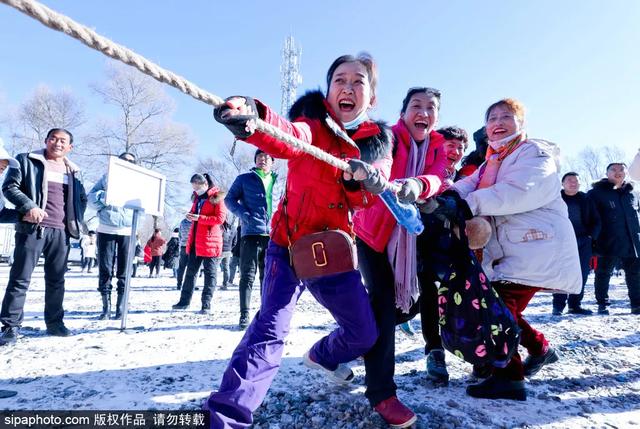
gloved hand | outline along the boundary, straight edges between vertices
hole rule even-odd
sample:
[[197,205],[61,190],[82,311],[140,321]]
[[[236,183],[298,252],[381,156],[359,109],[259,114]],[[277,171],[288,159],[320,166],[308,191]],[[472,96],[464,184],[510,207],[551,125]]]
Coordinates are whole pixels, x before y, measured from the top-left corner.
[[358,159],[350,159],[348,162],[353,174],[353,179],[362,182],[366,190],[373,194],[379,194],[383,192],[385,188],[386,180],[379,172],[379,170],[369,164]]
[[451,194],[443,195],[436,197],[436,201],[439,205],[433,212],[434,215],[440,215],[444,216],[450,220],[454,221],[458,219],[460,213],[466,221],[473,217],[473,214],[466,201],[458,196],[455,192],[455,196]]
[[413,178],[405,179],[400,190],[397,194],[398,200],[403,203],[409,204],[415,202],[422,193],[423,193],[424,187],[421,181]]
[[254,99],[250,97],[244,97],[234,96],[226,99],[224,104],[214,109],[214,119],[228,128],[237,139],[244,139],[252,135],[255,130],[254,125],[249,122],[254,121],[258,119],[258,111]]

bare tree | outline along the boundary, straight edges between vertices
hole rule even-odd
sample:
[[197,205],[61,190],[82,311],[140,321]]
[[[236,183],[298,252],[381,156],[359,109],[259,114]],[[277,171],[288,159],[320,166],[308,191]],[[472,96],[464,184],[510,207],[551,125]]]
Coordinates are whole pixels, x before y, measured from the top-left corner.
[[598,148],[588,146],[579,152],[577,156],[568,160],[570,169],[577,172],[582,178],[582,182],[588,187],[591,183],[600,179],[606,175],[606,169],[607,165],[613,162],[623,162],[627,159],[625,153],[619,146],[605,146]]
[[9,113],[5,122],[9,123],[10,133],[10,140],[7,145],[7,149],[12,153],[32,151],[43,147],[46,134],[51,128],[65,128],[75,134],[85,122],[84,105],[76,98],[70,90],[64,89],[54,92],[45,85],[41,85],[23,102],[15,112]]
[[96,125],[93,132],[85,138],[82,145],[75,148],[76,156],[83,158],[83,164],[96,178],[103,173],[109,156],[118,155],[123,152],[129,152],[135,155],[142,166],[159,172],[167,176],[167,188],[165,206],[170,210],[179,204],[180,188],[184,182],[183,171],[191,162],[194,149],[194,140],[187,126],[172,121],[171,116],[174,110],[174,103],[165,93],[161,84],[132,68],[111,62],[106,71],[107,79],[103,82],[91,85],[94,92],[100,96],[104,103],[115,108],[116,114],[112,117],[100,120]]

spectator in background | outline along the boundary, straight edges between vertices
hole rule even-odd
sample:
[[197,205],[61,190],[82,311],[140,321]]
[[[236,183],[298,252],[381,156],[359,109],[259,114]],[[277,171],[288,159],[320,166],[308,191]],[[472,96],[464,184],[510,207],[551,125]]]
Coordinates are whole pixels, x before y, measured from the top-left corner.
[[82,257],[81,272],[84,272],[86,268],[88,273],[92,273],[92,267],[95,266],[97,254],[96,253],[96,235],[95,231],[89,231],[88,234],[83,236],[80,241],[80,245],[82,250]]
[[[233,279],[230,275],[231,263],[233,257],[232,250],[237,242],[237,233],[236,218],[232,213],[228,212],[222,228],[223,230],[223,245],[221,261],[221,267],[223,275],[223,281],[220,290],[227,290],[228,286],[232,283]],[[235,275],[235,266],[232,273]]]
[[136,236],[136,243],[134,253],[134,257],[132,261],[132,277],[137,277],[137,272],[138,266],[140,263],[144,263],[144,252],[138,233]]
[[171,269],[173,273],[173,277],[177,277],[178,264],[179,260],[180,251],[179,238],[179,228],[175,228],[168,243],[167,244],[165,252],[162,257],[164,264],[164,269]]
[[632,314],[640,314],[640,226],[638,218],[638,201],[633,192],[633,185],[626,181],[626,164],[620,162],[608,164],[606,171],[607,177],[593,184],[592,188],[587,194],[593,201],[602,221],[602,229],[596,241],[595,251],[599,256],[595,276],[594,288],[599,314],[609,314],[608,306],[610,305],[608,294],[610,277],[617,263],[621,262],[624,270]]
[[[128,249],[130,238],[133,212],[132,210],[105,204],[107,179],[106,173],[98,181],[89,192],[88,197],[89,203],[96,209],[99,222],[97,229],[97,250],[99,273],[99,283],[98,290],[101,295],[103,308],[99,320],[107,320],[111,318],[111,302],[112,280],[115,267],[115,275],[117,279],[117,297],[115,319],[121,319],[127,266],[128,262]],[[136,164],[136,156],[127,151],[119,155],[120,159]]]
[[561,195],[567,205],[569,218],[572,224],[577,240],[582,276],[582,288],[579,294],[553,294],[553,315],[561,315],[568,301],[568,314],[591,315],[592,311],[581,306],[584,293],[584,289],[590,270],[589,264],[592,254],[592,247],[600,232],[601,226],[600,216],[591,198],[585,193],[580,191],[580,182],[579,175],[574,172],[568,172],[562,178],[562,188]]
[[462,164],[460,169],[458,172],[456,180],[469,176],[485,162],[485,158],[488,147],[488,139],[485,126],[477,130],[473,133],[473,137],[475,144],[475,150],[473,151],[462,160]]
[[232,184],[224,202],[231,212],[240,219],[241,228],[240,247],[240,283],[239,287],[240,303],[240,315],[239,326],[243,329],[248,326],[251,295],[257,269],[260,269],[260,286],[264,278],[264,266],[265,252],[269,241],[270,225],[273,203],[272,192],[277,176],[272,170],[273,158],[258,148],[254,157],[255,166],[250,172],[239,175]]
[[447,176],[445,179],[447,187],[448,186],[458,179],[457,170],[457,166],[468,147],[468,134],[464,129],[454,126],[450,126],[436,130],[444,137],[443,148],[447,162]]
[[3,326],[0,344],[15,343],[24,315],[24,305],[32,274],[40,255],[44,255],[45,287],[45,303],[44,318],[47,328],[47,334],[55,336],[70,336],[70,331],[65,327],[63,306],[66,263],[70,237],[79,239],[87,200],[84,188],[80,180],[78,167],[65,156],[72,150],[73,136],[68,130],[55,128],[48,131],[45,141],[46,149],[20,154],[16,157],[20,167],[10,169],[2,187],[4,195],[23,217],[16,225],[14,259],[0,313],[0,320]]
[[188,266],[179,302],[171,307],[175,310],[184,310],[189,307],[194,289],[196,278],[201,265],[204,265],[205,277],[205,284],[203,289],[201,301],[202,305],[200,312],[205,315],[210,311],[212,296],[215,290],[217,269],[216,265],[222,252],[222,227],[226,214],[226,210],[223,200],[225,193],[215,187],[211,178],[207,173],[193,175],[190,181],[193,189],[193,204],[191,210],[186,216],[192,223],[187,242]]
[[[166,241],[162,236],[160,228],[155,228],[154,233],[148,241],[147,245],[150,249],[151,261],[149,265],[150,271],[149,278],[156,277],[159,277],[160,268],[160,264],[161,258],[164,252],[164,248]],[[156,272],[155,276],[153,274],[154,268]]]
[[192,223],[189,219],[185,218],[180,222],[178,230],[179,242],[180,249],[178,267],[176,275],[177,285],[177,290],[181,290],[185,272],[187,266],[188,258],[186,251],[187,242],[189,233]]

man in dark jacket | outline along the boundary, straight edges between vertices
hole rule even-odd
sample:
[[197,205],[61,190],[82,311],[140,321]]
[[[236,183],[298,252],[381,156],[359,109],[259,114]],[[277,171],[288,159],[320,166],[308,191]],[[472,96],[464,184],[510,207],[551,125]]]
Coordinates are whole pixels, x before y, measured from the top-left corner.
[[240,303],[240,318],[239,325],[241,329],[248,327],[251,292],[257,269],[260,269],[260,286],[264,277],[264,263],[265,253],[269,239],[271,214],[273,205],[272,192],[277,175],[271,171],[273,164],[273,157],[257,149],[254,158],[256,166],[249,172],[238,176],[233,183],[225,199],[226,206],[234,215],[240,219],[241,230],[240,247],[240,281],[239,285]]
[[568,172],[562,178],[563,189],[561,195],[568,208],[568,214],[576,235],[582,274],[582,288],[580,294],[553,294],[553,315],[561,315],[568,301],[568,314],[591,315],[592,311],[581,306],[582,299],[584,295],[584,289],[590,270],[589,264],[592,254],[593,241],[597,239],[601,229],[600,217],[592,200],[586,193],[579,191],[580,187],[579,175],[574,172]]
[[0,320],[3,326],[0,343],[15,343],[24,315],[23,309],[32,273],[41,254],[44,254],[45,290],[45,306],[44,317],[48,335],[65,336],[71,335],[63,322],[64,311],[63,306],[65,275],[70,236],[79,239],[87,199],[84,188],[80,180],[78,167],[65,157],[72,149],[73,135],[65,129],[53,129],[48,132],[45,142],[46,149],[17,155],[19,168],[11,169],[4,182],[2,189],[7,200],[14,204],[23,217],[16,225],[14,259],[0,314]]
[[599,255],[597,267],[595,273],[595,292],[599,314],[608,314],[609,296],[608,298],[609,281],[616,263],[620,261],[624,270],[632,314],[640,314],[640,224],[638,218],[638,201],[632,192],[633,188],[632,184],[625,181],[626,175],[626,163],[611,163],[607,168],[607,177],[593,184],[593,189],[587,193],[593,200],[602,220],[602,230],[596,242],[595,252]]

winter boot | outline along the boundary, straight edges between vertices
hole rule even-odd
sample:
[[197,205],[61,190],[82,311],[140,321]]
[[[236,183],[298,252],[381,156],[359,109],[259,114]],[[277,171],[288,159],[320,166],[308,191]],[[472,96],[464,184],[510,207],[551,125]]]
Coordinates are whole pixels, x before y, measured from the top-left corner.
[[248,314],[241,314],[239,321],[239,328],[242,329],[242,330],[247,328],[250,322]]
[[400,402],[396,396],[393,396],[382,401],[375,406],[374,409],[385,421],[391,428],[405,428],[410,426],[416,422],[417,417],[413,411]]
[[427,378],[437,383],[447,384],[449,380],[449,375],[446,367],[444,350],[440,349],[431,350],[427,356],[426,362]]
[[110,312],[111,310],[111,297],[110,293],[108,294],[107,295],[106,293],[101,295],[102,299],[102,312],[98,318],[100,320],[109,320],[111,316]]
[[116,307],[116,311],[115,315],[113,319],[118,320],[122,319],[123,308],[124,304],[123,300],[124,296],[124,293],[118,292],[117,297]]
[[507,399],[525,401],[526,399],[526,392],[523,380],[511,380],[494,375],[477,384],[468,386],[466,392],[468,395],[476,398],[497,399]]
[[1,331],[0,340],[0,347],[8,344],[12,344],[16,343],[18,336],[20,328],[19,326],[12,327],[8,326],[4,326]]
[[549,347],[543,355],[539,356],[535,356],[529,355],[523,363],[524,369],[524,375],[527,377],[532,377],[545,365],[553,363],[559,360],[559,354],[553,348]]

